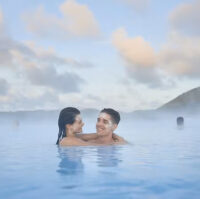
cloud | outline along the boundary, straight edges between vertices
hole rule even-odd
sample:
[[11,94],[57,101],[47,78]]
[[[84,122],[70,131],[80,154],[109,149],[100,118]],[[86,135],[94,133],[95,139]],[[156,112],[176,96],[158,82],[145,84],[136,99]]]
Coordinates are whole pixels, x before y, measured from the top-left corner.
[[4,19],[3,13],[1,7],[0,8],[0,37],[1,39],[4,35],[5,34],[4,29],[5,28]]
[[3,23],[3,14],[1,10],[1,6],[0,8],[0,27]]
[[146,85],[150,87],[169,87],[173,86],[176,79],[186,78],[189,79],[199,78],[200,72],[200,37],[196,37],[182,34],[182,32],[173,31],[169,33],[168,39],[156,54],[154,50],[149,43],[145,41],[142,37],[138,37],[132,38],[127,36],[127,34],[125,30],[121,28],[114,32],[112,37],[114,45],[118,52],[125,62],[125,67],[129,78]]
[[29,31],[38,36],[48,38],[46,37],[57,39],[68,39],[73,37],[78,38],[86,37],[87,38],[97,38],[100,34],[99,26],[93,14],[86,5],[79,4],[74,0],[68,0],[59,6],[59,10],[62,17],[57,17],[56,15],[47,13],[41,5],[35,12],[23,14],[23,18],[26,23],[27,27]]
[[[40,47],[40,51],[35,49],[33,48],[28,48],[32,53],[27,54],[17,49],[10,50],[13,58],[13,62],[16,66],[16,70],[22,75],[20,77],[29,82],[33,85],[42,86],[48,88],[54,89],[55,91],[64,92],[79,92],[80,90],[79,86],[86,82],[76,74],[72,72],[66,71],[71,67],[65,67],[70,65],[71,61],[64,58],[60,57],[55,54],[50,50],[45,50]],[[38,51],[36,54],[35,50]]]
[[120,29],[114,32],[113,37],[113,43],[114,45],[125,62],[125,67],[127,71],[129,77],[139,82],[152,87],[159,86],[174,85],[175,79],[179,79],[183,78],[194,79],[194,78],[198,79],[200,74],[200,67],[199,69],[200,61],[200,17],[199,13],[200,5],[200,1],[195,0],[189,3],[183,3],[179,5],[170,13],[169,22],[171,26],[171,30],[168,34],[168,39],[156,54],[154,50],[149,43],[145,41],[142,37],[136,37],[134,38],[128,37],[126,32],[124,29]]
[[35,44],[34,42],[30,41],[22,42],[18,42],[12,39],[6,29],[6,26],[2,26],[0,30],[0,64],[1,76],[9,74],[7,80],[0,78],[0,103],[1,101],[0,110],[10,110],[41,109],[48,109],[57,108],[64,105],[60,100],[60,96],[67,93],[68,94],[80,93],[80,87],[86,82],[74,72],[82,68],[94,66],[89,62],[76,60],[72,58],[59,56],[53,48],[44,48]]
[[67,18],[69,22],[68,24],[63,24],[67,31],[68,30],[73,34],[79,36],[95,36],[99,34],[99,30],[97,22],[93,15],[93,14],[86,5],[77,4],[75,0],[67,0],[69,1],[65,1],[60,7],[61,12],[66,20]]
[[32,67],[36,65],[50,65],[56,67],[66,66],[79,69],[82,68],[93,67],[94,65],[88,61],[83,60],[83,61],[76,60],[72,58],[68,58],[59,56],[52,48],[46,49],[42,48],[41,46],[37,46],[34,42],[29,41],[29,42],[20,43],[13,40],[7,35],[6,35],[2,37],[0,35],[0,66],[2,67],[6,67],[11,69],[18,70],[20,67],[23,71],[23,68]]
[[9,85],[5,79],[0,78],[0,96],[2,96],[7,94],[9,89]]
[[[14,64],[14,62],[12,53],[13,49],[14,51],[18,51],[24,54],[29,54],[29,55],[33,54],[31,50],[23,44],[19,42],[13,40],[10,36],[6,28],[4,21],[1,23],[0,24],[0,67],[3,67],[7,68],[8,67],[12,68]],[[0,17],[3,21],[3,14],[0,10]]]
[[163,81],[156,67],[157,61],[157,57],[153,49],[148,42],[145,41],[142,37],[138,37],[132,38],[128,37],[126,32],[125,30],[121,28],[114,32],[112,37],[113,41],[113,45],[114,45],[125,62],[125,66],[129,76],[130,77],[137,81],[141,83],[148,84],[148,86],[153,87],[161,86]]
[[113,42],[116,47],[119,51],[122,57],[127,60],[127,62],[135,67],[140,67],[138,66],[145,67],[153,67],[155,64],[155,54],[153,49],[142,37],[128,38],[128,37],[125,30],[121,28],[122,29],[118,29],[113,35]]
[[[45,49],[37,45],[33,42],[16,42],[6,34],[0,34],[0,66],[9,71],[15,78],[19,78],[25,82],[29,81],[29,82],[38,86],[44,86],[48,88],[55,89],[55,91],[64,92],[80,92],[80,87],[85,81],[77,75],[71,71],[75,68],[79,69],[83,67],[89,67],[93,66],[90,62],[84,61],[78,61],[71,58],[67,58],[57,55],[53,48]],[[2,86],[1,93],[4,93],[7,84],[2,81]],[[5,29],[2,29],[3,33],[6,33]],[[56,72],[59,71],[60,73]]]
[[[12,55],[10,53],[8,48],[7,47],[4,49],[3,50],[1,46],[0,51],[0,66],[3,66],[12,65]],[[0,42],[0,46],[2,44],[1,40]]]
[[168,42],[164,45],[160,51],[159,56],[159,61],[161,68],[170,74],[170,75],[179,77],[196,78],[198,79],[200,74],[200,67],[199,69],[200,63],[200,38],[194,37],[188,37],[177,33],[174,33],[170,35]]
[[189,3],[183,3],[181,4],[173,10],[169,17],[172,28],[172,29],[187,35],[200,35],[200,16],[199,12],[200,8],[200,1],[198,0],[196,0]]
[[169,18],[169,22],[171,26],[171,31],[169,32],[169,36],[167,41],[162,47],[159,53],[159,62],[162,69],[172,76],[175,76],[179,78],[185,78],[194,79],[194,78],[198,79],[200,74],[200,67],[199,69],[200,61],[200,17],[199,13],[200,5],[200,0],[195,0],[189,3],[183,3],[177,6],[170,14]]
[[6,30],[5,25],[3,19],[3,13],[0,8],[0,67],[8,65],[12,65],[12,56],[9,51],[12,48],[14,48],[14,44],[12,40],[10,39]]
[[37,60],[38,58],[40,64],[41,63],[52,64],[53,66],[62,65],[66,65],[71,66],[77,68],[81,68],[94,67],[94,66],[91,62],[87,61],[79,61],[72,58],[67,57],[69,58],[59,56],[55,51],[53,48],[44,49],[40,46],[36,45],[34,42],[30,41],[26,41],[25,44],[34,54]]
[[36,67],[32,68],[28,68],[27,71],[28,77],[32,84],[36,85],[45,86],[51,88],[52,88],[56,91],[60,91],[69,93],[72,92],[79,92],[80,90],[80,88],[79,88],[81,84],[85,83],[84,80],[77,75],[73,73],[70,73],[66,72],[62,74],[58,74],[56,70],[53,67],[43,68],[40,69]]
[[22,43],[17,42],[13,40],[6,34],[1,37],[0,35],[0,66],[3,67],[9,68],[13,68],[15,64],[15,56],[14,58],[13,53],[14,51],[29,57],[34,56],[34,54],[31,49],[30,49],[27,47]]

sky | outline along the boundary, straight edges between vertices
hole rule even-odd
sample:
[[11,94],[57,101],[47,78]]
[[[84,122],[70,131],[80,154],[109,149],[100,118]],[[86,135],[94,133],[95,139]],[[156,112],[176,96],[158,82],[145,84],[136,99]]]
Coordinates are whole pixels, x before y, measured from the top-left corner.
[[156,0],[61,0],[54,1],[43,0],[0,0],[0,111],[38,110],[42,109],[46,110],[59,109],[69,106],[74,106],[81,109],[88,108],[100,109],[105,108],[112,108],[126,112],[137,110],[155,109],[185,92],[200,85],[200,0],[170,0],[166,1]]

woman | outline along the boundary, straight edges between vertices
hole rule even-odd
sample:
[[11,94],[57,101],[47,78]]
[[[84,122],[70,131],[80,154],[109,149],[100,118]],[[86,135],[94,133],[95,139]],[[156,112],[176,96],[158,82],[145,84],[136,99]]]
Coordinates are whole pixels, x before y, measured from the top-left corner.
[[82,121],[79,110],[73,107],[68,107],[61,110],[58,121],[58,125],[59,129],[58,138],[56,144],[62,146],[85,146],[90,144],[86,142],[77,137],[76,136],[77,133],[81,133],[82,132],[82,128],[84,124]]

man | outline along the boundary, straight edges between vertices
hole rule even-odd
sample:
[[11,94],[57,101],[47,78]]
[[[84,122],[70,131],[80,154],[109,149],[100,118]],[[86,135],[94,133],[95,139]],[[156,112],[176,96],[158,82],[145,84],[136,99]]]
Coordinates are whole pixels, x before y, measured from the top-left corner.
[[123,138],[119,136],[114,133],[115,130],[118,126],[120,120],[120,116],[118,112],[113,109],[109,108],[104,108],[100,113],[97,119],[96,128],[96,133],[86,134],[79,134],[78,137],[85,141],[89,141],[90,143],[99,144],[101,145],[102,144],[108,145],[113,144],[125,144],[127,143]]

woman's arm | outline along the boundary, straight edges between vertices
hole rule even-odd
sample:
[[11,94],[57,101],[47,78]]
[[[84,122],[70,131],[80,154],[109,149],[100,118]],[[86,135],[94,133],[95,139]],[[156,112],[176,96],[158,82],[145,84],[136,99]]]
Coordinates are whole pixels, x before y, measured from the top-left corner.
[[77,137],[85,141],[87,141],[95,139],[98,137],[97,134],[98,133],[92,133],[88,134],[76,134],[76,138]]

